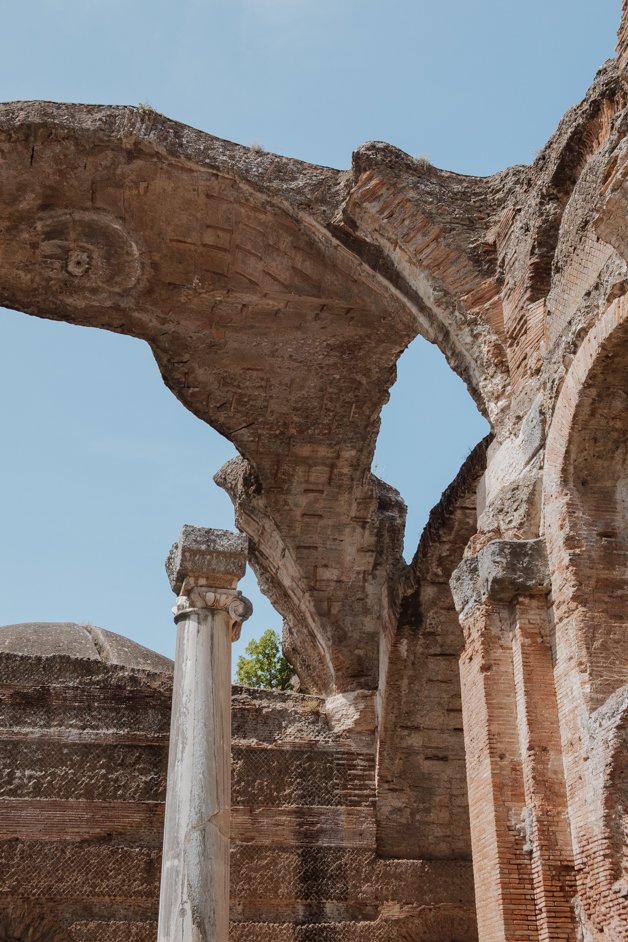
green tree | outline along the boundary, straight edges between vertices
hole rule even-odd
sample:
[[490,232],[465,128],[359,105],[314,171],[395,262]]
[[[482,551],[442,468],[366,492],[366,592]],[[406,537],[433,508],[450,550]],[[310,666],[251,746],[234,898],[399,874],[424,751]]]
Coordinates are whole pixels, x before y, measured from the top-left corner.
[[236,683],[245,686],[261,688],[285,690],[289,688],[291,678],[294,672],[290,664],[282,655],[279,635],[272,629],[267,629],[260,637],[249,642],[245,649],[245,655],[239,657],[236,670]]

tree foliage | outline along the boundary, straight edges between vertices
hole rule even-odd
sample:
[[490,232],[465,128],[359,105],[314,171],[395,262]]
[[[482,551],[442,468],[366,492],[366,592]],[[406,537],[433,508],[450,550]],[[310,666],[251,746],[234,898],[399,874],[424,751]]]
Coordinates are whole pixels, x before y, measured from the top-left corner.
[[282,655],[279,635],[272,629],[267,629],[260,637],[249,642],[245,649],[245,655],[239,657],[236,670],[236,683],[245,686],[261,688],[285,690],[289,688],[291,678],[294,672],[290,664]]

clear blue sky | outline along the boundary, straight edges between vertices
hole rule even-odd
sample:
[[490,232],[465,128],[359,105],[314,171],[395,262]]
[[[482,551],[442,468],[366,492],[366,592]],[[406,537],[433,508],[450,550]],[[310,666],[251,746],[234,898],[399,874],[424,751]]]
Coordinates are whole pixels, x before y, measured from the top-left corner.
[[[0,61],[0,98],[136,104],[145,101],[168,116],[229,139],[323,164],[347,168],[354,148],[366,140],[384,139],[443,168],[484,175],[514,163],[529,163],[554,130],[564,110],[583,96],[598,66],[613,53],[621,0],[221,0],[31,0],[3,7],[3,52]],[[162,562],[182,523],[232,528],[230,500],[211,482],[213,472],[234,453],[231,445],[184,410],[164,387],[147,347],[140,342],[98,331],[51,323],[0,310],[0,434],[3,445],[0,510],[0,624],[38,620],[85,620],[122,633],[172,656],[171,596]],[[410,507],[406,552],[411,555],[430,508],[486,428],[461,382],[451,372],[436,349],[418,339],[402,358],[390,405],[386,407],[375,462],[375,472],[399,488]],[[257,609],[235,655],[251,635],[280,622],[249,576],[243,586]]]

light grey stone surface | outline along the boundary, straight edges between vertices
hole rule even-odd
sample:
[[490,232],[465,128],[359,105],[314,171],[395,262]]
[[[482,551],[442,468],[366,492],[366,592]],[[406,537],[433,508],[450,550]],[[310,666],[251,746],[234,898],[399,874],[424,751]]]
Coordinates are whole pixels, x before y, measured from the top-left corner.
[[227,942],[229,918],[230,747],[231,743],[231,627],[228,612],[214,609],[194,609],[178,621],[163,848],[158,941],[166,942]]
[[182,529],[178,542],[173,545],[166,562],[166,569],[173,591],[179,593],[185,579],[202,577],[207,585],[235,587],[238,580],[245,574],[248,541],[245,536],[231,531],[196,527],[185,524]]
[[170,659],[123,636],[89,624],[63,623],[36,623],[18,623],[0,628],[0,653],[10,653],[28,656],[46,657],[59,656],[96,660],[109,664],[161,673],[172,673],[172,663]]
[[245,572],[247,539],[231,532],[185,526],[168,559],[167,567],[173,589],[180,594],[174,609],[177,635],[163,847],[158,942],[228,942],[229,926],[230,797],[231,761],[231,642],[239,633],[240,622],[251,614],[251,603],[236,591],[237,581]]
[[450,582],[454,603],[459,614],[463,615],[476,605],[487,599],[507,603],[518,595],[545,592],[549,590],[550,582],[545,544],[542,539],[530,540],[496,540],[489,543],[474,556],[463,560],[452,575]]

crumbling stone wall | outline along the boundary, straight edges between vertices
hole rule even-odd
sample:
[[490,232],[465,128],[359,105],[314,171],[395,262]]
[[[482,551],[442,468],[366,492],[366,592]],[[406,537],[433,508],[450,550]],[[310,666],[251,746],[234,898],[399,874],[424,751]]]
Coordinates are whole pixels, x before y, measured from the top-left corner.
[[485,467],[487,441],[482,441],[468,458],[459,474],[433,510],[414,559],[402,583],[398,619],[390,631],[387,676],[383,679],[377,767],[377,850],[381,856],[421,859],[470,859],[471,853],[459,669],[459,660],[464,641],[449,586],[450,577],[476,527],[476,487]]
[[[74,942],[151,942],[156,935],[171,689],[171,662],[105,630],[74,625],[27,625],[0,628],[0,924],[20,937],[25,931]],[[439,938],[472,942],[476,937],[470,860],[379,860],[375,849],[375,760],[373,736],[331,729],[321,697],[237,688],[233,689],[231,939],[236,942],[306,940],[373,942],[385,939],[432,938],[437,911]]]
[[140,942],[153,937],[159,883],[171,686],[169,661],[108,632],[71,625],[31,625],[0,629],[0,909],[5,923],[20,938],[25,925],[35,934],[42,921],[54,929],[54,937],[65,940],[131,939]]
[[[129,333],[149,342],[168,386],[186,406],[233,441],[241,454],[216,476],[233,499],[237,524],[249,537],[251,565],[284,621],[284,644],[306,689],[321,694],[333,733],[367,743],[376,755],[375,868],[354,871],[369,888],[399,866],[397,879],[456,853],[464,861],[471,843],[480,942],[625,942],[628,916],[625,864],[625,756],[628,637],[626,630],[626,529],[628,202],[628,2],[624,0],[617,59],[604,63],[583,101],[569,110],[533,164],[479,179],[433,168],[379,141],[357,148],[350,171],[321,168],[232,145],[139,109],[20,103],[0,106],[0,304],[36,315]],[[419,333],[438,345],[492,424],[492,439],[481,459],[444,500],[410,567],[401,558],[404,504],[370,469],[381,413],[401,350]],[[462,780],[461,706],[469,815]],[[425,924],[400,930],[412,939],[428,932]],[[437,919],[434,908],[415,918]]]

